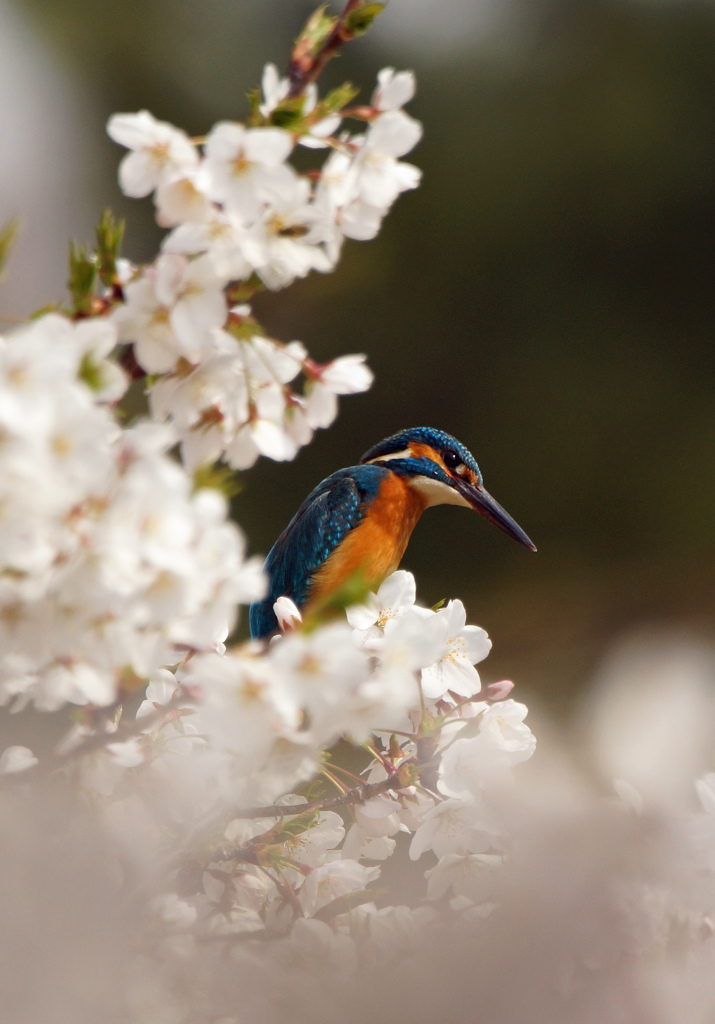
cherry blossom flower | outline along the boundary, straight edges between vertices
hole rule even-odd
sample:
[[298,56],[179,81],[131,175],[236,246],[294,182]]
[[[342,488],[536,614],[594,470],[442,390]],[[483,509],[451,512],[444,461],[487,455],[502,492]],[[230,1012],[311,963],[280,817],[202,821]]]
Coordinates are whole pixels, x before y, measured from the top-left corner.
[[267,118],[288,95],[290,88],[289,78],[281,78],[276,65],[268,62],[264,67],[261,84],[263,96],[263,102],[259,107],[260,114]]
[[388,110],[373,121],[364,137],[364,141],[353,163],[353,172],[356,176],[355,196],[367,205],[386,212],[401,192],[416,188],[419,184],[421,176],[419,169],[398,159],[413,149],[421,137],[422,132],[421,125],[402,111]]
[[181,256],[168,254],[158,258],[155,265],[125,287],[126,304],[118,307],[113,314],[121,339],[132,342],[137,360],[148,373],[164,373],[173,370],[180,357],[194,363],[211,350],[211,331],[223,325],[227,314],[222,282],[217,276],[212,262],[206,255],[190,261]]
[[116,325],[110,320],[105,318],[99,319],[93,318],[78,322],[70,327],[80,360],[78,373],[94,392],[95,400],[101,402],[116,402],[123,396],[129,383],[126,373],[110,356],[118,342]]
[[461,601],[451,601],[436,614],[443,633],[443,650],[438,660],[422,672],[422,686],[425,697],[429,699],[439,699],[450,691],[464,697],[469,697],[479,692],[481,684],[474,664],[484,659],[491,649],[491,642],[484,630],[479,627],[466,625],[466,612]]
[[379,838],[396,833],[401,827],[399,812],[399,806],[394,797],[389,794],[379,794],[379,795],[355,806],[356,823],[366,835]]
[[116,114],[111,117],[107,126],[107,132],[114,141],[126,147],[132,151],[123,158],[119,170],[120,185],[125,194],[134,198],[146,196],[172,175],[193,170],[198,166],[199,159],[198,152],[185,133],[167,123],[158,121],[146,110],[133,114]]
[[284,697],[279,676],[270,660],[254,656],[203,654],[193,659],[182,681],[189,686],[199,687],[202,693],[201,705],[195,720],[200,731],[209,737],[211,744],[231,752],[235,773],[245,775],[264,766],[276,740],[281,737],[289,738],[299,725],[299,709]]
[[438,900],[451,888],[456,896],[463,896],[475,903],[483,903],[488,901],[494,893],[494,872],[502,863],[502,857],[495,854],[475,853],[449,854],[442,857],[435,867],[425,873],[428,880],[427,899]]
[[226,204],[227,209],[237,214],[246,224],[254,221],[261,212],[264,203],[281,202],[286,193],[290,193],[296,177],[295,173],[285,162],[294,147],[291,133],[275,128],[246,128],[240,123],[221,122],[212,129],[206,141],[206,167],[209,178],[209,190],[212,198]]
[[171,227],[188,223],[201,224],[211,215],[214,209],[208,195],[208,179],[202,168],[188,173],[175,175],[161,181],[156,190],[155,200],[158,224],[163,227]]
[[305,914],[311,917],[323,907],[342,896],[365,889],[369,883],[379,877],[379,868],[365,866],[351,860],[345,859],[327,863],[316,869],[306,878],[299,895],[300,902]]
[[[330,851],[336,849],[342,841],[345,834],[345,830],[341,817],[334,812],[327,811],[320,814],[316,823],[285,843],[283,848],[285,855],[305,866],[316,868],[325,863]],[[300,808],[300,802],[305,802],[304,798],[300,798],[291,806]],[[298,873],[289,868],[290,877],[298,878]]]
[[[260,113],[267,118],[288,95],[290,88],[289,78],[281,78],[275,65],[270,63],[265,65],[262,80],[263,103],[259,107]],[[341,120],[340,114],[331,114],[312,124],[307,134],[303,134],[298,138],[299,143],[309,148],[323,148],[327,145],[324,140],[338,130]],[[316,107],[318,96],[317,86],[311,82],[304,91],[302,109],[303,116],[308,117]]]
[[393,854],[396,846],[396,841],[389,836],[377,836],[366,833],[359,825],[355,824],[350,828],[342,848],[342,856],[347,859],[356,860],[364,859],[371,860],[385,860]]
[[374,379],[373,374],[365,364],[367,357],[363,354],[354,354],[337,358],[319,367],[315,371],[318,380],[326,387],[337,395],[354,394],[363,392],[369,389]]
[[374,378],[372,373],[365,364],[366,355],[359,354],[341,357],[321,366],[311,366],[311,378],[307,386],[306,417],[312,427],[327,427],[333,422],[337,414],[337,395],[362,393],[370,388]]
[[405,609],[413,606],[416,599],[416,586],[413,574],[400,569],[385,579],[375,594],[369,593],[363,604],[351,606],[345,611],[349,624],[358,631],[359,642],[366,647],[372,642],[381,640],[387,623],[401,614]]
[[447,796],[459,799],[468,799],[479,796],[485,781],[517,764],[529,759],[534,752],[536,741],[529,728],[524,723],[527,707],[510,699],[484,709],[478,719],[479,732],[476,736],[456,739],[444,753],[440,767],[439,791]]
[[38,759],[34,756],[29,748],[22,746],[12,746],[5,749],[0,756],[0,774],[12,774],[25,771],[38,763]]
[[414,73],[407,71],[397,73],[393,67],[386,67],[378,73],[378,85],[373,94],[371,104],[376,109],[382,111],[399,110],[414,97],[416,87]]
[[310,184],[305,178],[296,178],[290,187],[285,187],[247,231],[242,246],[242,252],[269,288],[276,289],[286,287],[296,278],[303,278],[312,270],[327,272],[334,267],[321,243],[329,237],[329,228],[321,222],[318,208],[310,202]]
[[216,274],[222,280],[242,280],[250,276],[253,270],[252,266],[244,254],[242,246],[246,236],[246,229],[241,218],[228,211],[213,208],[197,223],[192,220],[181,223],[162,241],[162,252],[192,255],[206,252],[212,260]]
[[343,623],[333,623],[314,633],[293,632],[272,648],[272,660],[277,672],[285,682],[286,695],[309,713],[312,726],[321,736],[359,729],[359,716],[353,719],[353,710],[361,710],[360,690],[369,679],[369,663],[366,655],[356,647],[350,628]]
[[448,854],[486,853],[493,846],[495,837],[500,835],[501,829],[481,801],[474,799],[447,799],[427,811],[413,837],[410,846],[410,857],[414,860],[422,856],[427,850],[432,850],[439,859]]

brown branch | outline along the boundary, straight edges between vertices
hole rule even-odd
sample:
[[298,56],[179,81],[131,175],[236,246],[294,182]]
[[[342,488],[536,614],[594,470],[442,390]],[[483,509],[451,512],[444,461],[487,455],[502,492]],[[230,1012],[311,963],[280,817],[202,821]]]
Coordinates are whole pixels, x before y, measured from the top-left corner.
[[168,702],[141,718],[119,724],[115,731],[110,732],[92,733],[66,751],[53,754],[27,769],[2,776],[2,783],[13,784],[48,776],[76,759],[111,745],[144,735],[154,728],[161,727],[173,720],[179,719],[192,710],[178,705],[190,701],[190,696],[184,688],[179,687]]
[[125,371],[131,381],[143,379],[146,375],[145,371],[138,362],[135,355],[133,344],[128,344],[123,350],[118,360],[119,364]]
[[292,54],[288,72],[290,88],[287,98],[293,98],[301,94],[309,84],[313,83],[319,76],[328,62],[338,54],[342,46],[356,38],[359,33],[349,27],[350,15],[365,4],[365,0],[348,0],[344,9],[326,40],[314,54],[310,54],[310,40],[303,35],[298,39]]
[[[223,822],[239,819],[275,818],[280,820],[318,812],[323,812],[350,805],[362,803],[380,794],[407,788],[415,784],[423,772],[433,770],[435,762],[412,758],[403,762],[396,771],[382,780],[374,783],[363,783],[334,798],[323,798],[300,804],[259,806],[212,813],[201,823],[192,829],[181,845],[169,858],[167,863],[174,868],[181,865],[202,836]],[[196,861],[205,866],[218,856],[222,859],[233,859],[243,863],[258,863],[261,846],[270,845],[276,836],[276,829],[273,827],[243,844],[227,848],[222,841],[205,849]]]
[[305,804],[275,805],[239,809],[231,813],[232,819],[245,819],[273,817],[277,818],[292,817],[318,810],[325,811],[341,806],[362,803],[380,794],[406,788],[413,785],[420,773],[434,766],[431,761],[419,761],[415,758],[411,758],[401,764],[396,772],[383,780],[373,783],[364,783],[349,790],[340,796],[328,799],[318,799]]

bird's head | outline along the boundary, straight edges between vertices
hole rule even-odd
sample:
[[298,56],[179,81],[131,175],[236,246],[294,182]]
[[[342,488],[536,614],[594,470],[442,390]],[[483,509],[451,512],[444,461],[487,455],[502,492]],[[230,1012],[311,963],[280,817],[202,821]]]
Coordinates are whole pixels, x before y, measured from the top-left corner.
[[476,461],[467,448],[446,432],[427,427],[419,427],[404,430],[380,442],[362,456],[361,463],[379,463],[407,478],[411,487],[422,495],[426,505],[449,504],[462,505],[475,510],[514,539],[535,551],[535,546],[520,527],[484,488],[481,473]]

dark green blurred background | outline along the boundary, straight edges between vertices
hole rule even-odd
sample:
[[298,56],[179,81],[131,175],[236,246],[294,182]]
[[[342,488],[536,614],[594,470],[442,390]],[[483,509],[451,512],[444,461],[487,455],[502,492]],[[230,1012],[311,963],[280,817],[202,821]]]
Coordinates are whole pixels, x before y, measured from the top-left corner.
[[[477,19],[468,3],[432,0],[433,38],[425,0],[392,0],[383,21],[330,68],[324,84],[351,78],[368,98],[378,69],[387,64],[415,69],[420,92],[409,110],[425,124],[425,139],[411,158],[424,170],[423,188],[400,199],[376,242],[349,244],[336,274],[313,277],[255,303],[262,322],[284,341],[299,337],[317,359],[364,350],[377,377],[370,394],[342,400],[339,420],[288,466],[263,462],[247,475],[235,509],[255,551],[266,552],[308,490],[335,468],[353,463],[376,440],[405,426],[429,424],[452,432],[476,453],[488,488],[538,544],[534,556],[479,519],[455,507],[430,510],[415,532],[403,565],[416,573],[423,603],[458,595],[495,640],[484,678],[514,677],[521,697],[560,708],[585,684],[605,647],[641,626],[713,636],[715,465],[713,322],[715,242],[715,4],[626,0],[502,0]],[[258,82],[264,61],[282,62],[311,5],[299,0],[61,0],[15,0],[88,101],[84,126],[100,139],[109,113],[144,108],[198,135],[219,119],[245,116],[244,92]],[[83,188],[91,224],[107,202],[128,219],[127,254],[149,259],[157,246],[151,203],[123,200],[115,183],[119,149],[102,140]]]

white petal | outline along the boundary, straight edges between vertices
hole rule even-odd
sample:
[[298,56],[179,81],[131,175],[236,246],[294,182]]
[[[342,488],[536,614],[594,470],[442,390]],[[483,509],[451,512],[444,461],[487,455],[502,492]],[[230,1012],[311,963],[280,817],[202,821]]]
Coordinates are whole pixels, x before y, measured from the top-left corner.
[[320,378],[323,383],[338,395],[360,393],[369,389],[374,379],[373,373],[365,364],[366,356],[361,354],[340,357],[327,364],[321,371]]
[[361,241],[370,240],[376,237],[380,229],[383,213],[381,209],[360,199],[356,199],[343,208],[340,213],[340,227],[344,235],[348,238]]
[[293,137],[289,132],[276,128],[256,128],[246,131],[245,148],[245,155],[249,161],[269,166],[281,165],[290,154],[293,148]]
[[262,454],[277,461],[282,461],[292,458],[295,453],[294,447],[282,429],[275,424],[265,419],[257,419],[251,426],[251,432],[255,445]]
[[157,121],[148,111],[143,110],[136,113],[116,114],[110,117],[107,126],[107,134],[117,143],[131,149],[139,149],[152,144],[156,138]]
[[314,428],[327,427],[333,422],[337,414],[337,399],[334,392],[319,381],[312,382],[308,392],[305,412],[309,424]]
[[479,627],[468,625],[461,630],[461,637],[465,643],[464,655],[473,665],[485,659],[490,652],[492,645],[491,641],[485,631]]
[[376,119],[372,124],[367,135],[366,147],[377,152],[390,156],[399,157],[403,156],[415,146],[422,136],[422,127],[420,123],[401,111],[387,111]]
[[378,72],[378,87],[373,95],[372,104],[382,110],[397,110],[414,97],[416,85],[414,73],[407,71],[396,73],[393,68],[388,67]]
[[133,198],[141,198],[151,193],[158,184],[160,177],[160,166],[150,153],[142,152],[132,152],[125,155],[120,163],[118,175],[120,187],[126,196]]
[[349,624],[355,629],[367,629],[375,623],[379,617],[380,613],[380,602],[375,594],[369,593],[363,603],[346,607],[346,617]]
[[12,746],[5,749],[0,757],[0,774],[10,774],[23,771],[34,766],[38,761],[29,748],[22,746]]
[[411,573],[403,570],[398,570],[387,577],[378,590],[377,596],[382,606],[394,609],[414,605],[416,598],[416,585],[414,577]]

